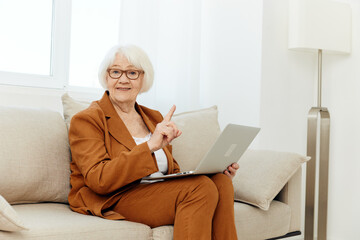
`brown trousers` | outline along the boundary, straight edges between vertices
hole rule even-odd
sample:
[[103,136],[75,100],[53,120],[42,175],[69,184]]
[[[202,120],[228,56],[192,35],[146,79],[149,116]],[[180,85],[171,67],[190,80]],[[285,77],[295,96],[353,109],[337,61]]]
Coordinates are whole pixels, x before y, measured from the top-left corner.
[[236,240],[237,236],[234,219],[234,192],[232,182],[226,175],[221,173],[207,177],[203,175],[180,178],[149,184],[140,184],[133,188],[123,193],[121,199],[113,206],[113,211],[120,213],[128,220],[145,224],[153,228],[158,226],[174,224],[174,240],[181,240],[190,239],[199,240],[203,239],[230,240]]

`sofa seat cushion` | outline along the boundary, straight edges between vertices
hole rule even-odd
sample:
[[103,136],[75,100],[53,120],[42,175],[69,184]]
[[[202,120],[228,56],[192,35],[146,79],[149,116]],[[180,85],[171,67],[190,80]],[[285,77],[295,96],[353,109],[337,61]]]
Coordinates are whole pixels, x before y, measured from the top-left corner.
[[[235,218],[238,240],[255,240],[272,238],[284,235],[289,232],[291,210],[289,206],[281,202],[273,200],[268,211],[264,211],[256,207],[244,203],[236,202],[234,204]],[[153,240],[165,240],[172,239],[173,231],[173,226],[164,226],[153,228]]]
[[167,225],[158,227],[152,229],[153,231],[153,240],[166,240],[173,239],[173,225]]
[[264,211],[254,206],[239,202],[235,202],[234,206],[235,212],[235,222],[237,231],[237,235],[239,240],[243,239],[250,240],[268,239],[271,238],[284,235],[289,232],[291,212],[291,208],[287,205],[281,202],[275,200],[271,202],[270,207],[268,211]]
[[40,204],[29,204],[13,205],[13,207],[19,215],[25,224],[30,230],[10,233],[4,232],[0,232],[0,239],[31,239],[48,240],[81,239],[85,239],[89,240],[94,239],[99,239],[103,240],[110,239],[138,239],[140,240],[151,239],[152,233],[151,228],[146,225],[122,220],[109,220],[94,216],[84,215],[71,211],[68,205],[55,203],[42,203]]

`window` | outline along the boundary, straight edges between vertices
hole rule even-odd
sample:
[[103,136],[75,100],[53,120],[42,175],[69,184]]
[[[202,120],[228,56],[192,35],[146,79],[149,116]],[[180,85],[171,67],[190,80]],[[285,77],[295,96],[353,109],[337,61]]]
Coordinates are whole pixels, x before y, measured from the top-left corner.
[[51,40],[52,8],[52,1],[46,0],[35,0],[31,1],[25,0],[13,0],[9,1],[0,1],[0,37],[1,41],[0,48],[0,71],[26,73],[44,75],[50,75]]
[[[183,79],[188,79],[188,84],[192,84],[194,79],[199,79],[200,43],[200,17],[201,1],[187,0],[180,1],[174,0],[158,0],[154,1],[132,0],[109,0],[103,1],[89,0],[0,0],[0,84],[4,84],[62,89],[67,89],[73,91],[97,91],[102,90],[98,81],[98,67],[108,49],[118,43],[130,43],[140,46],[148,53],[157,73],[159,91],[171,86],[187,89]],[[166,66],[158,70],[157,65]],[[156,86],[152,92],[155,97]],[[162,94],[165,99],[167,95]]]
[[68,73],[68,56],[70,28],[70,18],[71,0],[0,0],[0,83],[4,84],[55,88],[63,88],[66,82]]

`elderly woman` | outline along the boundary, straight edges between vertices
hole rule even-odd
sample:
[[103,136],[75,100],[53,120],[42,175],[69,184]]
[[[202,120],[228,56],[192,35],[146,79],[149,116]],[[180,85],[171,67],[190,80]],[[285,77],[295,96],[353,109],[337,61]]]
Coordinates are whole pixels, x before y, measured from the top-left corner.
[[71,182],[72,188],[68,199],[72,210],[84,214],[94,215],[113,220],[122,219],[146,224],[153,228],[158,226],[174,224],[174,239],[237,239],[234,221],[234,198],[231,180],[239,166],[235,163],[222,173],[215,174],[208,176],[198,175],[151,183],[141,179],[152,174],[162,175],[179,172],[179,166],[172,155],[171,141],[180,136],[181,132],[171,120],[173,114],[175,110],[175,105],[164,118],[159,112],[140,105],[136,101],[138,94],[149,90],[152,84],[154,75],[152,65],[146,54],[140,48],[133,46],[115,46],[110,50],[101,64],[99,73],[100,83],[106,90],[100,100],[92,102],[90,106],[73,117],[69,131],[69,137],[72,156],[71,169]]

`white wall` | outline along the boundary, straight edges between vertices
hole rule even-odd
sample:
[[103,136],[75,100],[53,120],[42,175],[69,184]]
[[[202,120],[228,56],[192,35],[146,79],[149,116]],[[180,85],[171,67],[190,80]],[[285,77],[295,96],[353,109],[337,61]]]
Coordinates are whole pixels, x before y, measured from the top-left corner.
[[200,102],[204,106],[218,105],[219,113],[219,121],[222,129],[228,123],[234,123],[246,125],[259,126],[260,89],[261,65],[261,56],[262,0],[243,0],[239,1],[231,0],[203,0],[202,24],[201,65]]
[[324,104],[326,103],[330,111],[331,117],[331,133],[330,170],[329,183],[330,187],[329,192],[329,236],[333,239],[359,239],[360,233],[359,223],[360,207],[358,200],[360,196],[359,186],[360,182],[360,129],[359,125],[360,121],[360,83],[359,79],[360,73],[360,2],[356,0],[343,1],[350,2],[352,9],[352,21],[353,25],[352,30],[352,52],[350,56],[343,56],[327,55],[323,56],[324,61],[323,66],[327,66],[328,71],[324,71],[323,78],[328,80],[328,85],[324,87]]
[[[331,117],[331,126],[329,184],[328,240],[348,240],[359,239],[360,233],[358,217],[360,213],[360,207],[357,200],[360,196],[359,186],[360,180],[360,151],[359,147],[360,141],[360,97],[359,93],[360,87],[359,75],[360,53],[359,43],[360,27],[360,3],[356,0],[348,0],[352,7],[353,27],[353,47],[351,55],[346,56],[323,54],[323,106],[328,107]],[[287,49],[288,29],[287,31],[288,0],[264,0],[262,55],[262,71],[260,121],[262,129],[259,146],[263,148],[278,149],[306,154],[307,111],[316,104],[316,87],[315,82],[317,71],[317,58],[315,54],[291,51]]]

